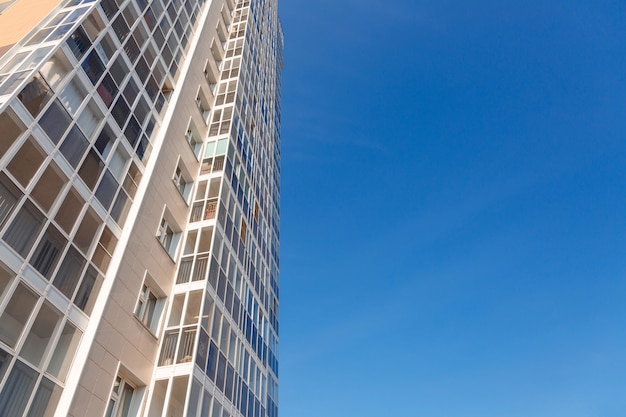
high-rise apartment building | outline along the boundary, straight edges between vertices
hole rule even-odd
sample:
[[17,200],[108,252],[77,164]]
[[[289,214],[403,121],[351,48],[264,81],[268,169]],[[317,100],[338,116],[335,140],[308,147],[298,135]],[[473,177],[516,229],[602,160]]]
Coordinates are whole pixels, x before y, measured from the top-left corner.
[[279,261],[280,87],[283,39],[275,0],[0,0],[0,417],[123,416],[277,417]]

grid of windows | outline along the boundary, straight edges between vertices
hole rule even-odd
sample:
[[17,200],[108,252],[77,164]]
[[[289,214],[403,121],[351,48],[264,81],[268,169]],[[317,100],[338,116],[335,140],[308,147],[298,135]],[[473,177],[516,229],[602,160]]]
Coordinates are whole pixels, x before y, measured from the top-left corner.
[[[9,272],[3,282],[0,274],[0,415],[44,415],[54,408],[83,328],[67,318],[74,314],[90,315],[153,146],[152,141],[174,91],[203,0],[72,0],[42,24],[40,30],[0,61],[0,130],[4,134],[0,149],[0,251],[9,251],[27,269],[34,273],[21,276]],[[275,417],[277,413],[278,335],[278,256],[280,128],[278,99],[282,38],[275,0],[226,0],[220,13],[204,74],[206,81],[197,92],[196,104],[210,136],[206,140],[191,120],[187,132],[180,132],[201,164],[199,177],[192,197],[191,175],[179,164],[171,180],[190,206],[190,225],[183,235],[165,210],[155,236],[173,260],[180,259],[167,319],[163,325],[158,366],[182,365],[199,367],[207,375],[202,382],[188,374],[155,381],[147,408],[160,415]],[[156,335],[165,299],[153,280],[146,277],[137,296],[133,314]],[[119,374],[111,391],[106,416],[130,416],[142,390]],[[215,398],[201,387],[215,387],[224,394]]]
[[82,333],[56,306],[47,301],[42,301],[31,287],[0,262],[0,379],[2,383],[0,391],[0,415],[21,415],[27,411],[27,416],[43,416],[55,409],[70,365]]
[[[42,416],[53,412],[87,319],[92,311],[152,148],[152,141],[168,103],[168,91],[176,87],[182,63],[204,0],[184,0],[120,1],[69,0],[44,20],[39,29],[0,59],[0,204],[0,252],[16,260],[10,268],[33,272],[22,275],[0,273],[0,415]],[[149,283],[139,297],[136,316],[151,331],[156,332],[164,301]],[[124,416],[126,384],[122,381],[122,388],[114,390],[112,416]],[[169,230],[160,238],[174,257],[179,235]],[[181,174],[179,185],[182,193],[190,194],[190,185]],[[67,317],[82,317],[76,324]]]
[[[278,334],[278,196],[280,145],[277,100],[282,41],[282,33],[271,1],[239,1],[233,11],[229,37],[220,39],[212,44],[213,57],[219,61],[220,76],[216,77],[210,64],[206,66],[204,75],[215,96],[215,106],[211,111],[208,136],[202,156],[202,164],[190,212],[189,224],[178,267],[174,297],[161,346],[158,366],[171,366],[193,360],[207,374],[204,381],[193,380],[190,390],[188,415],[243,416],[277,416]],[[150,407],[157,407],[162,399],[156,392],[176,381],[171,379],[155,382],[155,394]],[[202,385],[216,387],[224,396],[219,401],[202,389]],[[267,42],[259,35],[261,30],[270,35],[277,42]],[[257,31],[256,35],[246,36],[251,30]],[[195,317],[187,323],[182,317]],[[196,285],[207,280],[209,286]],[[195,354],[188,346],[196,346]]]

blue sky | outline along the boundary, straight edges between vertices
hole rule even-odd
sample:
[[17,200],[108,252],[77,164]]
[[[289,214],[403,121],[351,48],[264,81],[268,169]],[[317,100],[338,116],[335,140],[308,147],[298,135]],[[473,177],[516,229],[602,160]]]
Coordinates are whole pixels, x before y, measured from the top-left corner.
[[626,408],[626,3],[620,1],[580,1],[340,0],[282,0],[279,5],[286,43],[282,90],[282,153],[280,414],[284,417],[387,416],[446,417],[624,417]]

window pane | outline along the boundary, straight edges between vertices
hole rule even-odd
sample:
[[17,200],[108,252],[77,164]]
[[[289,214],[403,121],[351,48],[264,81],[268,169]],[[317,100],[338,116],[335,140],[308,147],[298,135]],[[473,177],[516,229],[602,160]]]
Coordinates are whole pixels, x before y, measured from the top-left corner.
[[3,313],[0,317],[0,340],[10,346],[14,347],[22,331],[32,312],[38,297],[23,284],[20,283],[13,294]]
[[71,122],[71,119],[69,115],[58,100],[55,100],[42,117],[39,123],[40,125],[48,136],[55,144],[59,142],[64,133]]
[[130,207],[130,200],[128,196],[125,191],[121,190],[118,195],[111,211],[111,215],[116,222],[121,225],[124,223],[127,214]]
[[59,269],[53,282],[54,286],[60,290],[64,295],[71,299],[79,280],[81,273],[86,261],[74,247],[70,247]]
[[92,191],[105,165],[96,151],[92,149],[88,152],[87,156],[83,162],[79,172],[80,177]]
[[42,306],[30,330],[20,353],[20,356],[36,366],[40,366],[44,354],[49,346],[54,331],[60,319],[60,313],[46,302]]
[[148,413],[148,417],[161,417],[163,410],[168,382],[168,380],[160,380],[155,382],[154,388],[151,401],[150,408]]
[[120,407],[117,414],[120,417],[128,417],[130,416],[129,412],[133,394],[135,390],[129,385],[124,383],[123,389],[120,400]]
[[82,28],[83,27],[78,27],[76,31],[68,38],[67,43],[70,49],[78,61],[79,61],[89,48],[91,46],[91,42]]
[[51,162],[36,185],[31,194],[34,199],[45,211],[49,211],[53,203],[56,199],[64,185],[67,183],[67,179],[54,162]]
[[74,189],[70,189],[55,218],[56,222],[60,225],[63,230],[69,234],[84,204],[84,202]]
[[104,72],[105,68],[101,60],[98,56],[96,51],[92,51],[85,60],[82,64],[82,67],[89,78],[94,85],[95,85]]
[[110,171],[106,170],[102,178],[95,195],[100,202],[106,210],[108,210],[112,202],[116,192],[119,185]]
[[51,381],[44,377],[41,382],[28,412],[27,417],[52,417],[53,415],[60,397],[62,389]]
[[99,218],[91,208],[86,213],[73,241],[77,246],[83,253],[87,254],[92,243],[96,235],[97,230],[101,222]]
[[22,193],[4,173],[0,173],[0,228],[3,226],[5,221],[9,217]]
[[184,405],[187,391],[188,380],[188,376],[173,377],[169,405],[167,415],[170,416],[182,416],[183,414]]
[[11,372],[0,395],[0,415],[5,416],[21,416],[25,409],[26,405],[35,385],[37,374],[35,371],[23,363],[18,361]]
[[43,220],[43,216],[40,212],[30,201],[26,202],[7,230],[3,238],[7,243],[24,258],[30,250],[41,228]]
[[81,129],[87,137],[91,138],[95,132],[97,128],[104,116],[98,107],[93,100],[92,98],[85,107],[81,113],[79,117],[77,122]]
[[74,326],[67,322],[63,330],[46,371],[60,380],[64,381],[73,358],[81,336],[81,332],[77,330]]
[[106,159],[114,144],[116,140],[116,137],[109,125],[105,124],[97,140],[96,141],[95,146],[99,153]]
[[101,285],[103,279],[91,265],[86,273],[75,297],[74,302],[77,306],[87,314],[90,315]]
[[38,73],[24,88],[20,93],[18,97],[33,117],[36,118],[42,109],[47,103],[53,94],[50,88],[40,75]]
[[61,145],[60,150],[63,155],[72,166],[76,168],[81,160],[88,146],[88,142],[78,126],[74,125]]
[[45,277],[49,279],[56,265],[60,255],[66,245],[67,241],[61,233],[51,224],[50,224],[42,239],[40,241],[35,252],[30,261],[31,265]]
[[0,380],[3,378],[6,371],[12,358],[12,356],[2,349],[0,349]]
[[29,137],[20,148],[7,167],[9,171],[19,183],[26,187],[38,169],[39,169],[45,158],[43,153],[32,137]]
[[9,107],[5,111],[0,114],[0,130],[3,134],[3,140],[0,141],[0,158],[4,155],[8,149],[15,141],[26,129],[23,123]]

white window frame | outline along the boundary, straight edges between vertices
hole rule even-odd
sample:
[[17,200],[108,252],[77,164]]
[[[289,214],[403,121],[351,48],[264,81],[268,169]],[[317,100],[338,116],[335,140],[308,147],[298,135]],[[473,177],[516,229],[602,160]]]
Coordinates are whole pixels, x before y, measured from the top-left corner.
[[[135,317],[149,330],[154,334],[157,334],[163,313],[165,304],[165,296],[162,291],[161,292],[150,275],[147,271],[140,291],[134,313]],[[149,307],[152,303],[152,308]]]
[[[108,404],[105,413],[105,417],[130,417],[136,414],[136,411],[134,405],[137,401],[138,390],[136,386],[123,376],[118,374],[115,378]],[[124,410],[123,405],[125,402],[128,391],[124,391],[127,387],[132,390],[128,405],[128,409]]]
[[181,236],[181,232],[176,228],[172,226],[174,223],[170,218],[169,213],[165,209],[163,215],[158,228],[156,237],[161,245],[170,256],[174,260],[176,253]]
[[191,194],[191,190],[193,186],[193,182],[190,178],[190,176],[181,161],[179,156],[179,160],[177,165],[172,179],[174,184],[178,190],[185,201],[185,202],[189,203],[189,198]]
[[185,137],[192,151],[197,159],[200,157],[202,149],[203,141],[199,139],[200,135],[192,120],[190,119]]

